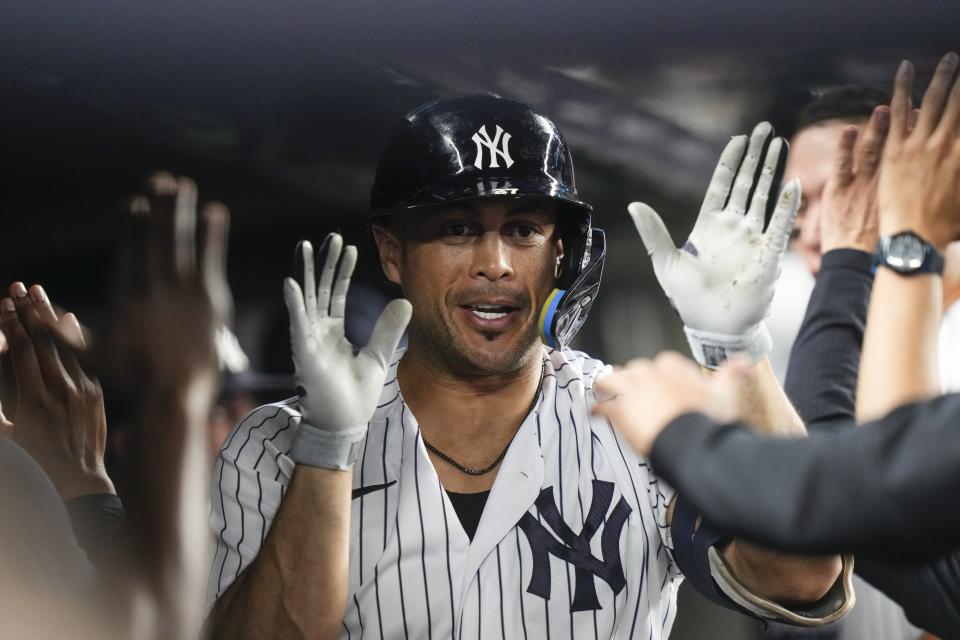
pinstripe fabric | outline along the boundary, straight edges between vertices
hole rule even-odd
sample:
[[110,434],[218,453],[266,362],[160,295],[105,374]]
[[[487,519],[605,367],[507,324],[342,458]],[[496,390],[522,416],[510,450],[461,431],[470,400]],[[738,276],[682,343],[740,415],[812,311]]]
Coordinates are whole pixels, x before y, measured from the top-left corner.
[[[397,481],[389,487],[360,496],[352,502],[351,527],[350,596],[342,638],[666,638],[674,620],[680,575],[669,556],[670,538],[664,515],[673,490],[653,476],[644,460],[637,458],[606,421],[590,416],[593,381],[610,369],[580,352],[545,349],[545,378],[541,397],[516,436],[502,464],[472,544],[464,532],[427,455],[415,418],[401,399],[395,369],[389,374],[353,476],[354,488]],[[211,525],[216,545],[208,593],[208,609],[257,555],[295,468],[287,453],[300,421],[295,399],[258,408],[235,429],[220,453],[213,475]],[[626,585],[616,594],[605,580],[592,578],[600,610],[572,611],[576,567],[552,554],[549,558],[549,600],[528,591],[535,559],[526,533],[516,525],[526,512],[545,524],[534,503],[541,491],[550,487],[564,523],[577,535],[584,526],[593,498],[594,480],[613,483],[613,498],[603,522],[622,497],[631,509],[618,541]],[[602,526],[589,541],[590,553],[602,562]]]

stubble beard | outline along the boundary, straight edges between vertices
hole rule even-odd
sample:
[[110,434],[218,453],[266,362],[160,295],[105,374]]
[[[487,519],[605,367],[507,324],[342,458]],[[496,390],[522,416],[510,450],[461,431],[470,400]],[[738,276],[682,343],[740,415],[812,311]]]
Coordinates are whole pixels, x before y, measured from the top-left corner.
[[[540,357],[537,347],[540,343],[536,325],[529,323],[522,336],[507,351],[496,347],[483,351],[470,349],[459,340],[455,331],[438,318],[432,321],[424,321],[417,318],[415,313],[408,328],[410,342],[421,347],[422,353],[442,369],[457,377],[466,378],[508,374],[521,370],[532,361]],[[486,338],[491,340],[498,334],[492,333]]]

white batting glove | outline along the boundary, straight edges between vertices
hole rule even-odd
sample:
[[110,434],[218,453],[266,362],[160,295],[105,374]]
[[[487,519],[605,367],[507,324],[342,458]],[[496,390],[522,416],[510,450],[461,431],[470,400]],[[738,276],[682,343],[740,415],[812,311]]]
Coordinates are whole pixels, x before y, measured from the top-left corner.
[[314,287],[314,258],[312,245],[306,241],[300,243],[304,267],[304,291],[292,277],[285,280],[284,295],[291,322],[291,341],[302,420],[289,453],[296,463],[315,467],[346,470],[356,461],[360,444],[366,435],[367,424],[375,412],[392,356],[411,317],[412,307],[407,300],[397,299],[387,305],[377,322],[368,344],[356,353],[344,333],[344,315],[346,296],[357,258],[356,247],[347,245],[341,262],[342,237],[331,233],[325,243],[328,248],[318,287]]
[[659,215],[645,203],[633,202],[627,207],[652,261],[657,279],[682,319],[694,358],[703,366],[715,369],[734,353],[745,353],[753,363],[766,356],[773,345],[763,321],[768,314],[782,256],[786,248],[800,201],[800,181],[792,180],[781,192],[767,229],[763,229],[768,200],[781,154],[785,157],[786,143],[780,138],[774,138],[764,156],[764,145],[773,132],[771,126],[764,122],[755,127],[748,141],[747,136],[735,136],[725,148],[717,165],[693,230],[683,248],[677,249]]

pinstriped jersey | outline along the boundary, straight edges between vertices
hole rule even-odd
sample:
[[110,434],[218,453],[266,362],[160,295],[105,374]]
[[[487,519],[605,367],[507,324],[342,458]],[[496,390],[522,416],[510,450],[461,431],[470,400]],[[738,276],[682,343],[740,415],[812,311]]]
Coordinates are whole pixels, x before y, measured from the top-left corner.
[[[472,543],[463,529],[428,456],[416,419],[401,397],[393,363],[353,474],[349,599],[341,638],[666,638],[673,623],[680,574],[673,561],[665,511],[673,493],[628,446],[605,419],[590,415],[594,382],[610,368],[578,351],[544,348],[544,381],[540,396],[511,443],[497,475]],[[207,610],[259,553],[296,466],[287,454],[300,421],[296,398],[258,408],[236,427],[220,452],[213,474],[211,524],[216,546],[208,588]]]

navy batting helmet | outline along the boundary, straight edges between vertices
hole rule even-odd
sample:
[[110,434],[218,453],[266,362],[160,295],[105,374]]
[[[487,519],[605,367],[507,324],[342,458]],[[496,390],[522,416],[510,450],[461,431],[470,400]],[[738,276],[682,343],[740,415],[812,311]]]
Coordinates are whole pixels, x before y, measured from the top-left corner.
[[540,314],[539,329],[545,343],[558,349],[568,344],[585,320],[599,288],[605,254],[605,233],[591,226],[591,206],[580,200],[576,190],[572,158],[565,141],[555,123],[525,103],[489,94],[476,94],[432,101],[409,113],[392,136],[381,156],[371,194],[370,213],[373,218],[409,209],[438,206],[464,200],[489,197],[545,197],[554,200],[565,219],[561,226],[564,255],[557,283]]

